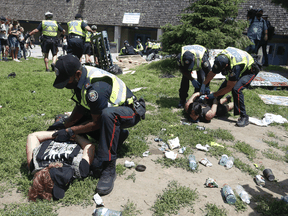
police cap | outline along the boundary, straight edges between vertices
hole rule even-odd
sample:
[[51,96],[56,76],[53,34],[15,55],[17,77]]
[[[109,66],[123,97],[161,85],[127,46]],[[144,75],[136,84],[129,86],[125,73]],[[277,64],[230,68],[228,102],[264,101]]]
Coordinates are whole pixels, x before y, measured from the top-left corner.
[[93,30],[97,30],[97,26],[96,25],[92,25],[91,28]]
[[81,14],[79,13],[75,15],[75,17],[76,19],[81,18],[82,19],[83,18]]
[[69,54],[64,56],[59,57],[59,58],[55,65],[55,70],[56,78],[53,85],[56,88],[61,89],[65,87],[69,81],[70,77],[72,77],[81,66],[81,64],[79,60],[76,56]]
[[48,12],[45,13],[45,17],[52,18],[53,17],[53,13],[52,13],[48,11]]
[[194,54],[189,51],[187,51],[184,53],[182,58],[185,66],[188,66],[188,70],[192,70],[194,66],[195,58]]
[[229,65],[229,61],[228,57],[227,57],[224,55],[220,55],[216,57],[214,63],[212,70],[212,72],[216,74],[221,72],[225,67],[228,63]]

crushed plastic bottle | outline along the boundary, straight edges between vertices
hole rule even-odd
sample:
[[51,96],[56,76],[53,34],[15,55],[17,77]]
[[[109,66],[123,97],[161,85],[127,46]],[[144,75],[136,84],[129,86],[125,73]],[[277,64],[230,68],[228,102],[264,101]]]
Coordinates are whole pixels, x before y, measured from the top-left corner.
[[226,165],[226,169],[228,169],[232,168],[232,167],[234,163],[234,159],[231,155],[231,157],[229,157],[227,161],[225,167]]
[[197,167],[197,163],[194,155],[189,155],[188,157],[189,163],[189,167],[193,170],[195,170]]
[[249,195],[241,185],[237,185],[236,187],[236,191],[237,193],[240,197],[242,201],[248,204],[250,204],[250,199]]
[[282,200],[287,203],[288,203],[288,195],[284,196],[282,196],[281,199]]
[[228,159],[228,156],[224,154],[225,155],[222,155],[220,160],[219,163],[221,166],[225,166]]
[[119,211],[112,210],[107,208],[100,208],[98,209],[94,209],[94,211],[93,216],[122,216],[122,213]]
[[228,204],[235,204],[236,200],[236,197],[232,189],[228,184],[224,184],[222,190],[222,194],[225,198],[225,200],[226,200]]

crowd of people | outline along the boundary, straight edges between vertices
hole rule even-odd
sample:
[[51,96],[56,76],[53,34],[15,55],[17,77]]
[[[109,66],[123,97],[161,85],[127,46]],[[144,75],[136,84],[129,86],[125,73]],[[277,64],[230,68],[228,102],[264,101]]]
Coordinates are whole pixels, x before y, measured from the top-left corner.
[[18,21],[16,20],[12,20],[1,15],[0,20],[1,24],[0,29],[0,39],[1,55],[0,61],[7,61],[11,57],[13,61],[20,62],[20,59],[23,58],[28,61],[27,55],[27,51],[26,51],[29,47],[31,50],[33,45],[34,39],[34,37],[26,40],[24,36],[24,28],[20,26]]

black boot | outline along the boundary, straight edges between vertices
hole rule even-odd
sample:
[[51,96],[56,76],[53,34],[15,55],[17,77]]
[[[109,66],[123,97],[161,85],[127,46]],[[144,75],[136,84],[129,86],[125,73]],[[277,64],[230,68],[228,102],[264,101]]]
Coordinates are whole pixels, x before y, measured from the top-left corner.
[[101,176],[99,180],[96,188],[96,192],[100,195],[105,195],[109,194],[112,190],[114,186],[114,182],[116,178],[116,158],[115,160],[103,162],[103,170]]
[[237,122],[236,125],[239,127],[244,127],[248,125],[249,123],[249,116],[247,115],[243,116],[240,116],[240,117]]

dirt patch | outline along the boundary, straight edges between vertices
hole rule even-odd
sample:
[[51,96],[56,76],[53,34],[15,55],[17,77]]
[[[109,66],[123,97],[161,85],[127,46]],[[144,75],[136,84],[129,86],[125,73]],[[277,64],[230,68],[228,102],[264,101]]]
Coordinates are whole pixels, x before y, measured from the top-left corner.
[[[155,136],[148,136],[147,141],[151,155],[141,158],[119,158],[116,163],[124,164],[125,160],[132,160],[137,164],[142,164],[147,167],[145,172],[138,172],[134,169],[126,170],[125,175],[117,177],[113,191],[109,195],[102,197],[105,207],[116,210],[121,210],[123,206],[127,203],[128,199],[137,205],[137,209],[142,211],[142,215],[146,216],[150,216],[154,213],[149,209],[153,206],[158,194],[162,194],[169,181],[176,180],[179,184],[187,186],[198,191],[199,197],[194,206],[195,211],[195,215],[204,215],[203,210],[208,202],[224,207],[228,211],[228,215],[261,215],[254,210],[256,206],[255,201],[252,200],[246,211],[242,213],[236,212],[234,207],[224,203],[220,192],[221,188],[204,188],[205,180],[209,177],[214,178],[221,187],[224,183],[228,183],[234,189],[237,184],[241,184],[250,195],[255,196],[259,195],[264,196],[269,196],[280,199],[280,197],[288,194],[288,167],[286,162],[272,160],[263,156],[261,151],[270,148],[267,144],[263,142],[263,139],[273,139],[266,134],[271,131],[277,136],[282,138],[276,141],[281,145],[287,145],[288,138],[283,135],[288,135],[281,127],[277,126],[260,127],[251,124],[243,128],[235,127],[236,119],[231,117],[227,119],[213,119],[210,124],[200,123],[198,124],[210,129],[225,129],[231,132],[235,139],[249,144],[257,150],[257,157],[253,162],[249,161],[243,153],[235,153],[235,156],[239,158],[242,162],[249,164],[253,167],[253,163],[256,163],[272,170],[278,182],[270,182],[266,181],[266,187],[260,187],[255,184],[253,177],[245,173],[234,167],[228,170],[218,164],[218,159],[207,156],[205,152],[195,150],[195,154],[197,161],[206,156],[213,165],[212,167],[205,167],[199,164],[200,172],[196,173],[188,172],[180,168],[164,168],[154,162],[158,157],[163,157],[163,153],[159,149],[158,143],[154,141]],[[74,216],[83,215],[91,215],[95,208],[95,204],[85,208],[78,206],[61,207],[58,211],[59,215],[65,215]],[[4,198],[0,198],[1,207],[3,208],[3,204],[8,204],[14,202],[28,202],[25,198],[15,191],[11,193],[4,194]],[[181,209],[178,215],[193,215],[186,209]],[[135,171],[136,179],[135,184],[131,179],[124,180]],[[273,148],[273,150],[282,155],[282,152]]]

